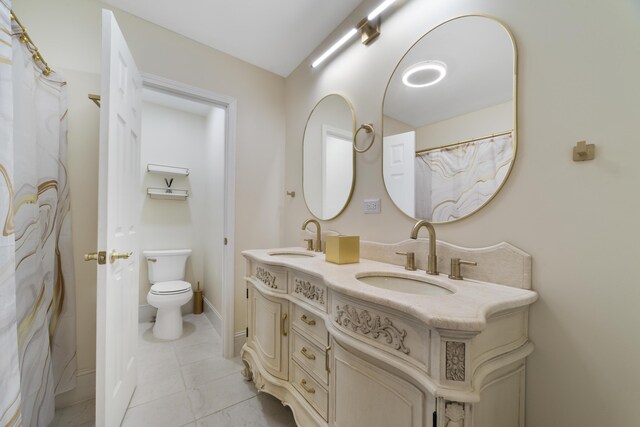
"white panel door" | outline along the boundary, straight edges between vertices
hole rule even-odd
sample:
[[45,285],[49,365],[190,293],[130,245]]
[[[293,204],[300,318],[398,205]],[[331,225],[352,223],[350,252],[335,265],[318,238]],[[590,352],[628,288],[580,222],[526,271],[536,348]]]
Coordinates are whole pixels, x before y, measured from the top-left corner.
[[383,155],[384,163],[383,167],[385,184],[389,194],[396,205],[399,208],[408,215],[415,216],[415,132],[412,131],[404,133],[383,137]]
[[[102,10],[103,37],[100,127],[98,241],[99,249],[107,252],[106,264],[98,266],[97,285],[96,426],[118,426],[121,422],[136,385],[136,355],[138,312],[138,243],[140,144],[142,79],[113,14],[109,11]],[[112,251],[123,254],[133,253],[126,259],[111,259]]]

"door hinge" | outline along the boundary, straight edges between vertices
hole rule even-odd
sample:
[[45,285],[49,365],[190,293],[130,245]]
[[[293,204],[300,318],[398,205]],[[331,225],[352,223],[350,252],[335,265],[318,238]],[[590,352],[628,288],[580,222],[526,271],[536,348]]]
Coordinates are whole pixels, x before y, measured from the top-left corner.
[[224,245],[227,245],[228,243],[228,239],[225,237],[223,241]]
[[245,335],[248,339],[249,333],[248,327],[246,327],[246,328]]

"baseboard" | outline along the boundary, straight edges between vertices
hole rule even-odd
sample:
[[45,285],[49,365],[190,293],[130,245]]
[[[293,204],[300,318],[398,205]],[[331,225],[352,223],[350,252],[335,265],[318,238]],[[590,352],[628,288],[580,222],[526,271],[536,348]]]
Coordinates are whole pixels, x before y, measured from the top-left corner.
[[241,349],[244,344],[245,344],[246,340],[246,331],[242,331],[236,332],[234,338],[234,356],[236,356],[240,355]]
[[140,305],[139,308],[139,323],[143,323],[150,322],[155,318],[157,310],[158,309],[148,304],[144,304],[146,305]]
[[204,302],[203,306],[204,308],[204,313],[207,318],[211,323],[220,336],[222,336],[222,317],[220,313],[216,309],[210,301],[205,297],[203,298]]
[[78,371],[76,374],[76,378],[77,384],[75,388],[66,392],[60,394],[55,397],[55,408],[63,408],[95,398],[95,390],[96,386],[95,375],[95,369],[88,369],[86,370]]

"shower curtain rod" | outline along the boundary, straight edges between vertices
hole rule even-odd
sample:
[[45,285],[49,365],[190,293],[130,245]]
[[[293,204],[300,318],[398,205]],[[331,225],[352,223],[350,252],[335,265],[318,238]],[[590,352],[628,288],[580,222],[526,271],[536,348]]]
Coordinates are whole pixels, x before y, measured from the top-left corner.
[[14,10],[10,10],[10,18],[20,27],[22,32],[20,36],[20,41],[26,44],[30,45],[33,55],[33,59],[36,63],[40,62],[44,67],[43,71],[42,71],[45,76],[49,76],[53,71],[48,64],[44,59],[40,53],[37,47],[31,38],[28,34],[26,29],[19,20],[13,11]]
[[416,151],[416,155],[426,152],[435,150],[442,149],[477,141],[491,138],[506,135],[512,133],[514,129],[509,130],[481,137],[478,137],[465,140],[449,144],[433,147]]

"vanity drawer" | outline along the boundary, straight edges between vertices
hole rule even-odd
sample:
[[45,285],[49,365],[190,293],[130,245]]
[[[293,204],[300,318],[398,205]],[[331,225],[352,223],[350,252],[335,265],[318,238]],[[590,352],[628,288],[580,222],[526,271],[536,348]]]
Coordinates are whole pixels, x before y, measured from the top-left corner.
[[414,364],[429,375],[430,368],[429,364],[430,356],[431,333],[429,329],[421,326],[403,313],[349,298],[340,294],[333,294],[332,311],[330,315],[334,325],[339,329],[356,338],[367,342],[379,349],[392,354]]
[[314,374],[326,387],[328,384],[328,362],[326,348],[322,348],[318,346],[302,336],[296,329],[292,335],[291,356],[297,363],[305,368],[308,372]]
[[305,336],[311,336],[319,342],[326,346],[328,345],[328,333],[323,318],[312,313],[296,304],[292,304],[293,307],[292,322],[295,327],[302,331]]
[[281,267],[272,266],[259,263],[255,263],[252,267],[251,275],[267,287],[275,291],[279,291],[286,292],[286,270]]
[[296,389],[305,399],[322,417],[326,422],[328,419],[328,391],[316,381],[299,365],[294,360],[293,364],[292,381],[293,385]]
[[327,311],[327,289],[321,279],[295,271],[289,271],[289,293],[293,296],[303,301],[316,307],[325,312]]

